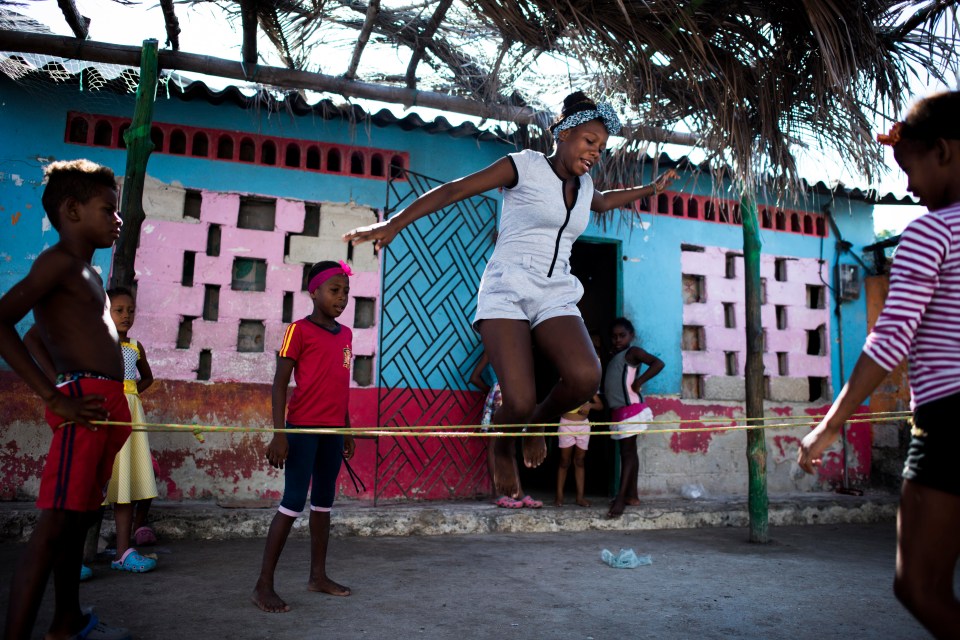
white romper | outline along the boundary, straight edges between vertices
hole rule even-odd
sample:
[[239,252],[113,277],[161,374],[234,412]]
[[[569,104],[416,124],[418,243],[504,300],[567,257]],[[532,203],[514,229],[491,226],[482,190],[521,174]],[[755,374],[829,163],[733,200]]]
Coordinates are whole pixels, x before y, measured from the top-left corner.
[[531,329],[549,318],[561,316],[581,316],[577,304],[583,294],[583,287],[577,278],[570,273],[569,259],[573,243],[587,227],[594,190],[592,179],[589,174],[579,177],[572,208],[568,209],[564,199],[564,183],[542,153],[530,150],[507,155],[514,166],[517,178],[515,185],[504,190],[503,205],[498,237],[493,254],[484,271],[478,293],[478,306],[473,326],[483,319],[512,319],[529,321]]

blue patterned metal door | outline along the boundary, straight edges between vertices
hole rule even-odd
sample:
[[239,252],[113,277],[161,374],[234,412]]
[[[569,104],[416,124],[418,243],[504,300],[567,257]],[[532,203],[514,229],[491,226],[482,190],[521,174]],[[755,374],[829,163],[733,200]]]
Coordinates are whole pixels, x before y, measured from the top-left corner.
[[[420,220],[399,234],[381,256],[382,271],[380,339],[378,366],[378,425],[382,427],[477,424],[484,399],[466,382],[482,351],[477,333],[471,328],[480,276],[494,246],[498,200],[487,196],[476,196]],[[378,441],[374,498],[434,499],[471,497],[489,492],[484,438],[432,437],[379,437]],[[385,216],[396,213],[440,181],[405,170],[390,176]]]

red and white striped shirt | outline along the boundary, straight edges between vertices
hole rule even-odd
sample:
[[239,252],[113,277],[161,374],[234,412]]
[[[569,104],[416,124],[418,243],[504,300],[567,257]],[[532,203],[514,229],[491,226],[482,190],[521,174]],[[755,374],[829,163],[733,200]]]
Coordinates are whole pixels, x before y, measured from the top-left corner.
[[960,202],[947,208],[925,214],[908,225],[901,237],[891,270],[889,294],[882,312],[866,341],[863,351],[887,371],[894,369],[908,355],[912,408],[960,392]]

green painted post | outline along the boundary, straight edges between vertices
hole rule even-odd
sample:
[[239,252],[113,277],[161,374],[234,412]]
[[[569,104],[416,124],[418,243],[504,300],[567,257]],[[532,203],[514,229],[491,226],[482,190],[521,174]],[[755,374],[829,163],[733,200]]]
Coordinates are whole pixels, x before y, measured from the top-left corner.
[[[756,201],[753,195],[745,190],[740,203],[743,231],[743,237],[747,351],[745,371],[746,385],[746,414],[752,424],[761,425],[764,411],[763,400],[763,337],[761,315],[761,289],[760,266],[761,246]],[[748,506],[751,542],[768,543],[768,502],[766,476],[766,452],[764,430],[747,430],[748,488]]]
[[142,204],[144,183],[149,156],[154,147],[150,136],[158,79],[158,42],[154,38],[143,41],[139,82],[134,113],[131,125],[124,134],[127,151],[127,159],[120,205],[123,227],[115,248],[110,286],[131,286],[135,278],[135,259],[140,230],[145,217]]

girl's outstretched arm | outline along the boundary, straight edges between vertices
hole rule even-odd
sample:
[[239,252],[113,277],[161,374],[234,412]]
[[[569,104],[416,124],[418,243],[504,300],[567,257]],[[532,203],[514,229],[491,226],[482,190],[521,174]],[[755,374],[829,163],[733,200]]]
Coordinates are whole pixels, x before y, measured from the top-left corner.
[[480,171],[441,185],[421,195],[409,206],[387,221],[354,229],[344,234],[343,239],[355,245],[368,241],[373,241],[377,250],[387,246],[402,229],[419,219],[455,203],[491,190],[513,184],[516,177],[512,162],[506,156]]
[[590,210],[601,213],[610,210],[624,207],[643,197],[656,196],[667,188],[678,176],[676,171],[670,169],[657,177],[650,185],[599,192],[594,192]]

